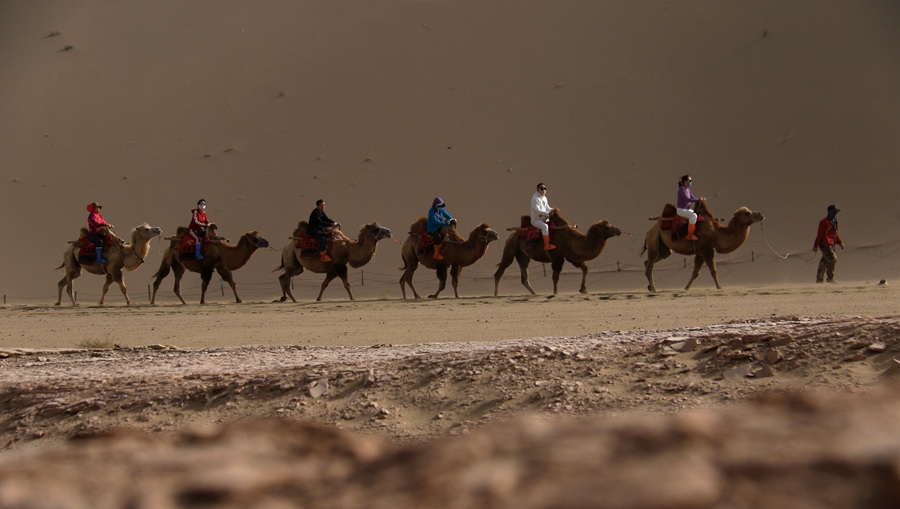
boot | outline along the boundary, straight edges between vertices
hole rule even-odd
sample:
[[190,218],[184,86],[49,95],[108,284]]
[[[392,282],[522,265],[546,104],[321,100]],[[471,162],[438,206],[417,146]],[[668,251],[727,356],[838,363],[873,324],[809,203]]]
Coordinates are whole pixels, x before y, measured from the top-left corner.
[[438,260],[443,260],[444,258],[440,253],[441,244],[435,244],[433,247],[433,259]]
[[203,242],[199,242],[195,243],[195,258],[196,260],[200,260],[204,259],[204,258],[201,253],[202,243]]
[[331,262],[332,258],[329,256],[325,250],[319,252],[321,262]]
[[103,258],[102,254],[103,248],[101,247],[97,247],[95,248],[96,256],[96,263],[100,264],[108,262],[107,261],[107,260]]
[[693,241],[699,240],[697,236],[694,233],[696,228],[696,224],[690,224],[689,222],[688,227],[686,239],[689,240],[695,240]]
[[549,235],[544,235],[543,238],[544,246],[544,250],[551,250],[556,249],[556,246],[550,243],[550,239]]

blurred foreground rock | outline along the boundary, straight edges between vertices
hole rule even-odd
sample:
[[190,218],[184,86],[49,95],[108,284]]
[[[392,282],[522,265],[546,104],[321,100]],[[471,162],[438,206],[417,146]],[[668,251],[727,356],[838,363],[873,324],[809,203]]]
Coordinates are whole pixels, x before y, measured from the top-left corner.
[[151,434],[135,430],[115,431],[57,443],[42,449],[23,449],[7,452],[0,461],[0,507],[11,508],[288,508],[580,508],[648,509],[653,508],[867,508],[900,506],[900,401],[895,397],[896,385],[862,394],[808,393],[775,393],[720,411],[693,411],[661,416],[634,412],[615,417],[582,419],[529,417],[489,426],[472,433],[405,447],[317,425],[285,420],[264,420],[203,427],[171,434]]

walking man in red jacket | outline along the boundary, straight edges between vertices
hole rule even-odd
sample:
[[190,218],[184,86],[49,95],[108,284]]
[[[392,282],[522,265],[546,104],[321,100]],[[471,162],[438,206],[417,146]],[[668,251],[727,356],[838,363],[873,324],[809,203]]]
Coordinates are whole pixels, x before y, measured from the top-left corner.
[[815,252],[820,249],[822,256],[817,269],[816,283],[821,283],[826,280],[829,283],[835,283],[834,274],[837,261],[835,246],[838,245],[844,250],[844,245],[838,233],[838,223],[836,216],[840,210],[834,205],[827,206],[827,216],[819,222],[818,231],[813,250]]

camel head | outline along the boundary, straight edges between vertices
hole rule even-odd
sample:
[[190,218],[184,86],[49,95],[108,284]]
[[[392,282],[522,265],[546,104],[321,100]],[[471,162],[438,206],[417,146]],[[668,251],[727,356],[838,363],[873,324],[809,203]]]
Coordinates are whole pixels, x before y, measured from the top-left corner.
[[367,233],[373,237],[376,241],[387,238],[391,238],[392,234],[391,230],[385,227],[381,226],[376,222],[373,222],[368,224],[364,225],[360,228],[360,237],[363,233]]
[[133,228],[133,233],[136,238],[151,239],[154,237],[161,235],[162,231],[160,227],[152,227],[146,222]]
[[612,226],[608,220],[602,220],[593,224],[592,224],[588,231],[588,236],[597,235],[603,238],[608,238],[620,236],[622,232],[620,228]]
[[245,233],[241,238],[241,241],[246,241],[255,247],[260,248],[266,248],[270,246],[268,240],[261,236],[256,230]]
[[753,224],[764,220],[764,216],[761,212],[753,211],[746,207],[740,207],[733,215],[732,222],[740,225],[749,226]]
[[486,223],[481,223],[473,232],[473,234],[481,236],[489,243],[493,241],[498,241],[500,237],[498,233],[490,228]]

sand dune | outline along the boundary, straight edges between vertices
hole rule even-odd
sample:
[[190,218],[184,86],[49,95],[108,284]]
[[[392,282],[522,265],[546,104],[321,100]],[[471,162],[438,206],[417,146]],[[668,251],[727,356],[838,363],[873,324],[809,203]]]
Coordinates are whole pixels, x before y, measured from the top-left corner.
[[[840,204],[843,235],[850,248],[871,247],[897,253],[900,109],[894,95],[900,84],[898,6],[887,0],[853,2],[568,2],[561,5],[538,2],[345,2],[340,5],[287,2],[248,5],[241,2],[144,3],[129,1],[101,8],[60,2],[5,2],[0,8],[0,96],[2,175],[0,197],[24,236],[0,249],[0,262],[6,268],[0,292],[25,303],[52,299],[61,253],[85,220],[84,204],[97,200],[119,232],[146,221],[169,232],[186,223],[196,199],[207,198],[210,215],[231,239],[254,228],[281,248],[298,220],[306,218],[316,198],[327,198],[329,213],[352,230],[374,219],[400,233],[441,194],[464,230],[485,221],[497,230],[516,225],[538,180],[549,183],[549,200],[582,226],[603,218],[633,235],[615,239],[591,267],[636,266],[647,219],[673,198],[678,175],[690,173],[716,213],[725,217],[742,204],[767,214],[767,222],[736,255],[808,253],[826,204]],[[840,272],[852,279],[897,278],[896,256],[841,262]],[[274,251],[260,253],[237,277],[261,285],[279,259]],[[751,271],[753,282],[807,282],[808,274],[769,267]],[[400,251],[384,245],[369,270],[394,275]],[[160,259],[155,252],[131,280],[148,279]],[[493,250],[475,270],[489,272],[499,255]]]

